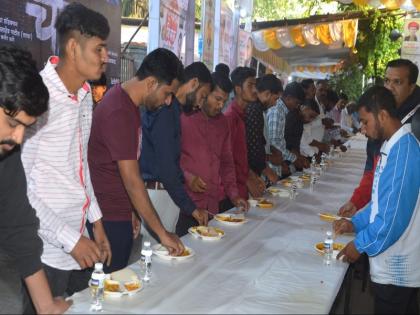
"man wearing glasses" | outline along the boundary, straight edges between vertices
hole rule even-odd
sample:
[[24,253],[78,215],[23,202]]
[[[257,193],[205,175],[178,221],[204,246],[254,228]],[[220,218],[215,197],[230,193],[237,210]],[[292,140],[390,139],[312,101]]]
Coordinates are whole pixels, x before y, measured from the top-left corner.
[[[420,88],[416,83],[419,71],[417,66],[409,60],[405,59],[397,59],[389,62],[387,65],[384,81],[384,86],[391,91],[396,101],[397,110],[397,114],[403,125],[411,122],[411,118],[414,114],[420,103]],[[339,210],[339,215],[350,217],[354,215],[357,211],[365,206],[370,200],[374,171],[378,157],[382,141],[369,139],[367,145],[367,159],[364,173],[359,185],[355,190],[351,199],[342,206]]]

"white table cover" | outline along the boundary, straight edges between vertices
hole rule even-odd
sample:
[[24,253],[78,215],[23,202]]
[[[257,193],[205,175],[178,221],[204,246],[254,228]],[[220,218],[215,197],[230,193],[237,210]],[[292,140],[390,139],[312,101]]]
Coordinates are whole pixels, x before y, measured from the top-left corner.
[[[320,221],[317,212],[336,212],[343,203],[348,200],[361,177],[365,160],[365,139],[353,139],[351,149],[333,163],[322,176],[311,194],[308,188],[300,189],[296,201],[285,198],[271,197],[275,204],[275,209],[252,208],[247,216],[249,222],[240,226],[227,226],[214,220],[209,225],[222,227],[227,235],[219,241],[203,241],[186,234],[182,239],[184,243],[195,250],[195,258],[181,262],[166,262],[153,255],[152,272],[152,281],[141,291],[133,296],[125,296],[121,298],[106,298],[104,302],[104,313],[245,313],[308,313],[325,314],[329,312],[344,278],[348,264],[338,261],[329,266],[324,265],[322,256],[314,250],[315,243],[323,241],[326,231],[332,228],[331,223]],[[72,296],[74,304],[67,313],[89,313],[91,297],[88,289]],[[351,236],[341,236],[335,241],[347,243]],[[129,267],[139,273],[139,265],[135,263]],[[361,145],[356,149],[356,143]]]

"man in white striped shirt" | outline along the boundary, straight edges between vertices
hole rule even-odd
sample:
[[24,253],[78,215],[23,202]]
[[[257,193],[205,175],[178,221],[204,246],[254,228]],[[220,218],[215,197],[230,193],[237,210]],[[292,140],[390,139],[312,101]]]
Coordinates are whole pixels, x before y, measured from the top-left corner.
[[[44,242],[42,260],[54,296],[68,295],[87,287],[87,273],[79,270],[90,267],[98,260],[111,262],[111,250],[102,225],[102,216],[92,188],[87,160],[87,147],[90,134],[93,104],[89,86],[85,81],[99,79],[104,70],[108,58],[105,40],[109,33],[109,24],[104,16],[79,4],[69,4],[58,17],[55,25],[59,39],[60,57],[51,57],[41,72],[42,77],[50,95],[49,109],[34,126],[28,129],[27,137],[23,147],[22,158],[28,183],[28,197],[40,220],[39,234]],[[94,224],[95,242],[84,236],[85,232],[85,224],[87,219]]]

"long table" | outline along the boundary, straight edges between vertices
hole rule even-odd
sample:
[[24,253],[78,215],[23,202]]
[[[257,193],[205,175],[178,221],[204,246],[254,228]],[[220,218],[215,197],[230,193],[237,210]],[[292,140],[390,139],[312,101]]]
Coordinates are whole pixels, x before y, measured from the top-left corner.
[[[181,240],[195,251],[195,256],[188,260],[180,262],[165,261],[153,256],[152,271],[152,281],[141,291],[132,296],[125,296],[121,298],[106,298],[104,302],[104,313],[233,313],[328,313],[337,295],[348,267],[347,263],[335,260],[331,266],[324,265],[322,256],[314,250],[314,245],[318,242],[322,242],[327,230],[331,230],[331,224],[320,220],[316,213],[321,212],[334,212],[347,200],[360,180],[366,157],[362,139],[355,139],[351,149],[333,162],[317,183],[313,192],[306,188],[299,190],[295,201],[285,198],[271,197],[275,204],[273,209],[252,208],[246,216],[250,221],[240,226],[227,226],[212,219],[210,225],[223,228],[226,234],[223,239],[216,241],[204,241],[187,234]],[[67,313],[90,313],[90,293],[88,289],[72,296],[74,304]],[[336,241],[346,243],[351,240],[351,236],[340,236]],[[135,263],[129,267],[139,273],[139,265]]]

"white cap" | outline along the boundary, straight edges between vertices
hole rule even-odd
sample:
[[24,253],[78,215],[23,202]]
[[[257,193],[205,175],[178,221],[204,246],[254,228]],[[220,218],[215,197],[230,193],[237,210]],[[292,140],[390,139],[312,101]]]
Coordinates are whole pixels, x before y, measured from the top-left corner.
[[327,231],[326,233],[328,236],[332,236],[332,232],[331,231]]
[[151,245],[150,241],[145,241],[144,244],[144,246],[150,246]]
[[102,270],[103,268],[103,263],[99,262],[95,263],[95,267],[94,265],[95,270]]

